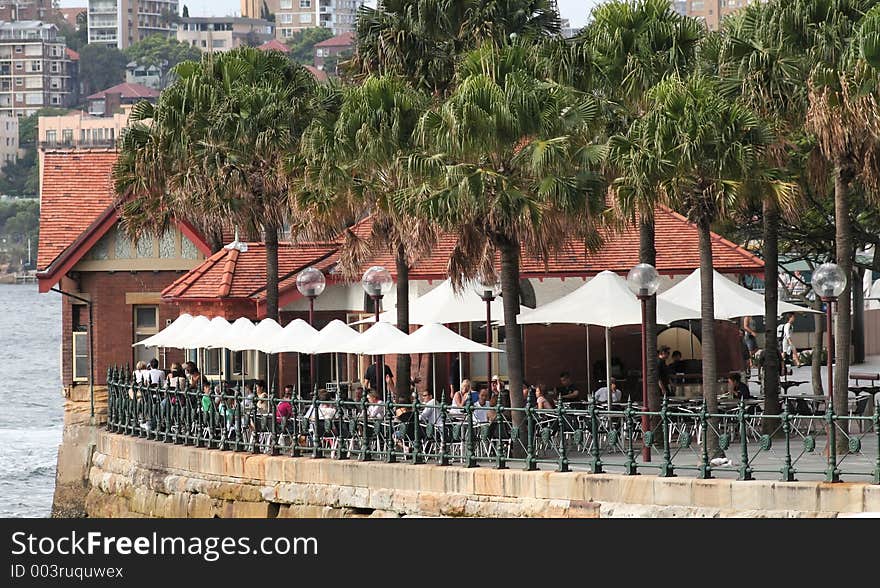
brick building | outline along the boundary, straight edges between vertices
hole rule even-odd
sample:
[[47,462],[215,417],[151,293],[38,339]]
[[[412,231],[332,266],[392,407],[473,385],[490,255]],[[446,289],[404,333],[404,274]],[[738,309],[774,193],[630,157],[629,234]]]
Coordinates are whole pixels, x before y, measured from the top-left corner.
[[[69,397],[78,388],[89,387],[90,369],[94,365],[94,385],[105,385],[107,367],[113,364],[130,363],[151,357],[155,350],[145,350],[132,344],[157,332],[178,315],[177,306],[161,300],[160,292],[182,274],[201,263],[210,250],[204,239],[188,225],[180,223],[158,239],[151,236],[132,243],[119,228],[111,175],[118,154],[110,150],[75,151],[50,151],[45,154],[42,186],[39,249],[37,264],[39,289],[43,292],[63,291],[62,318],[62,382]],[[181,359],[171,353],[164,360]]]

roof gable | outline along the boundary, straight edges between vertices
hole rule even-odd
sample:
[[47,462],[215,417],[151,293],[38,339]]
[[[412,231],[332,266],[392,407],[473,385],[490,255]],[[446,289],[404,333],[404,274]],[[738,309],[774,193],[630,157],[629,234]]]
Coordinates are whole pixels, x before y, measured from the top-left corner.
[[157,98],[160,94],[160,92],[151,88],[138,84],[125,82],[114,86],[88,96],[86,100],[97,100],[105,98],[107,94],[119,93],[123,99],[144,98]]
[[329,47],[346,47],[353,46],[355,42],[355,34],[351,32],[346,32],[315,44],[314,47],[318,48]]

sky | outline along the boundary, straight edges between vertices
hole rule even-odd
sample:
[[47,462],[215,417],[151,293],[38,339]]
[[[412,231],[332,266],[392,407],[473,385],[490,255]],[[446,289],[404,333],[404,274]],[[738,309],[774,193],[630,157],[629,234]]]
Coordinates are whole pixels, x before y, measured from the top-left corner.
[[[181,6],[188,5],[190,16],[222,16],[240,12],[240,0],[180,0]],[[579,27],[585,24],[589,12],[600,0],[557,0],[563,18],[569,18],[572,27]],[[84,6],[88,4],[87,0],[60,0],[61,7],[71,7]],[[376,4],[368,0],[368,4]]]

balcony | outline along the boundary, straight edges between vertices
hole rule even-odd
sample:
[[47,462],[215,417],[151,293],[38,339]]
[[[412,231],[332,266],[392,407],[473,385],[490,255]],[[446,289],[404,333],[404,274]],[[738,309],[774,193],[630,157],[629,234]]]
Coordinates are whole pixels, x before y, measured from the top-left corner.
[[117,146],[117,140],[113,139],[91,139],[86,141],[76,140],[69,140],[39,141],[39,149],[59,149],[75,147],[80,148],[113,148]]

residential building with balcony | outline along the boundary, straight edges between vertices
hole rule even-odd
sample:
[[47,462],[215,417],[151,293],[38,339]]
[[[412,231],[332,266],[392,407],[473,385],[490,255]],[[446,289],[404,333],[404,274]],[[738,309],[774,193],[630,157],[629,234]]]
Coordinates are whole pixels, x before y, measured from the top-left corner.
[[[114,147],[123,134],[128,122],[133,105],[120,106],[120,110],[107,116],[98,116],[77,110],[65,115],[57,116],[41,116],[38,120],[38,143],[41,150],[65,148],[101,148]],[[0,119],[0,131],[4,120]]]
[[704,21],[709,30],[718,30],[722,18],[750,4],[761,2],[763,0],[687,0],[683,3],[677,2],[672,3],[676,9],[680,8],[680,4],[684,4],[683,8],[686,15],[700,19]]
[[70,59],[67,52],[64,37],[58,35],[57,26],[40,21],[18,21],[14,22],[0,22],[0,116],[28,116],[45,107],[65,107],[71,105],[73,86],[69,73]]
[[179,0],[89,0],[88,13],[88,33],[89,43],[100,43],[124,49],[151,35],[158,34],[175,37],[179,10]]
[[0,119],[0,173],[5,163],[14,163],[19,158],[19,122],[17,117],[11,116],[2,116]]
[[335,35],[354,31],[358,9],[364,4],[364,0],[278,0],[278,8],[275,13],[276,35],[278,39],[283,40],[291,37],[296,31],[309,28],[322,27],[331,29]]
[[197,48],[204,52],[223,52],[245,45],[258,46],[274,38],[274,24],[268,21],[260,19],[226,16],[228,17],[193,17],[181,19],[177,29],[177,40]]

